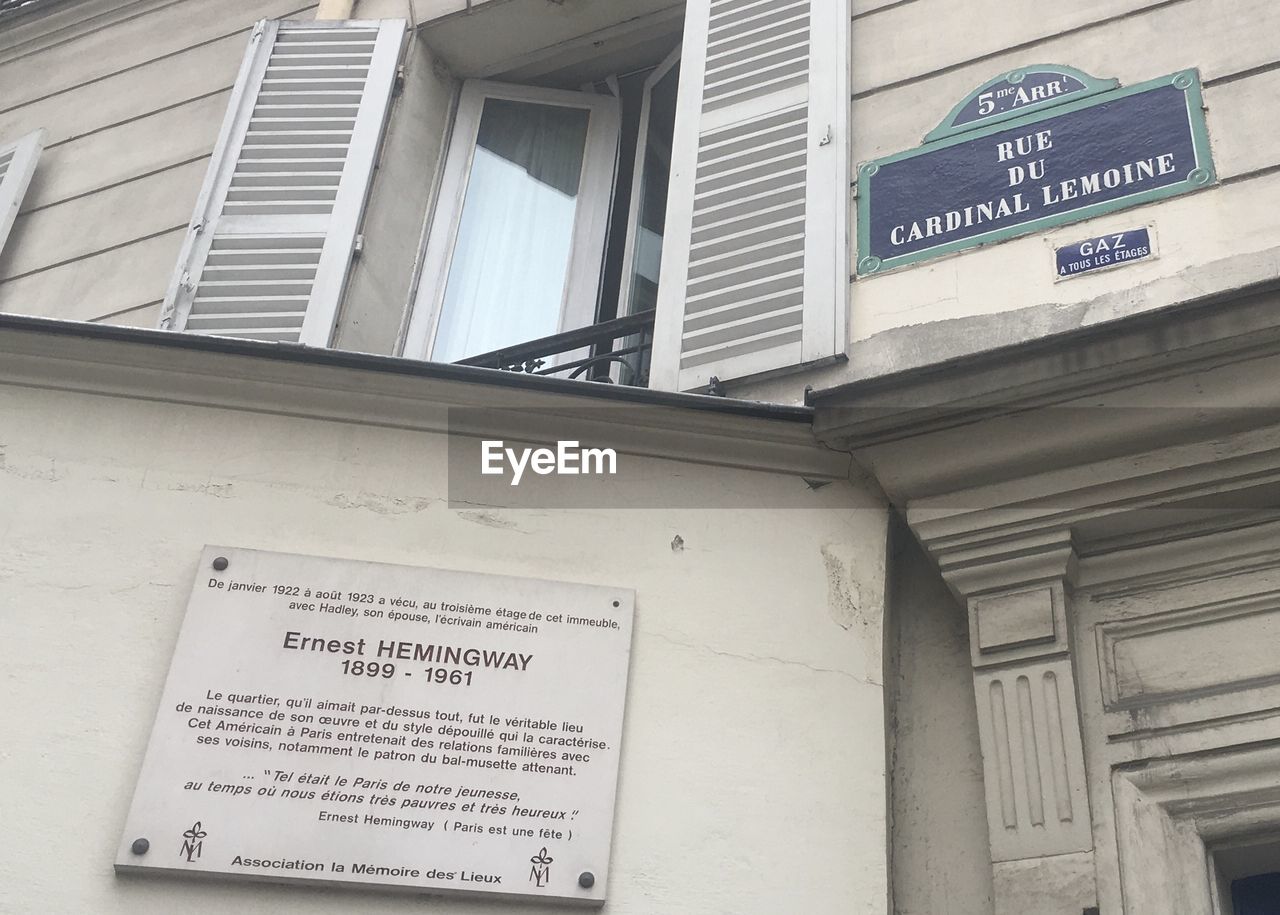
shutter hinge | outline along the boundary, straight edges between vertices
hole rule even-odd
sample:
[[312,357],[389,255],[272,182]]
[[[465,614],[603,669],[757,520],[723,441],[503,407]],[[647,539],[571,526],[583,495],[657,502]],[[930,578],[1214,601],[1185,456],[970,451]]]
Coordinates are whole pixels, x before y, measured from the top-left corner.
[[827,125],[824,136],[819,140],[818,145],[820,148],[831,144],[833,139],[832,134],[831,126]]
[[406,78],[406,66],[402,64],[397,66],[396,72],[393,84],[392,91],[393,95],[398,95],[403,92]]
[[264,32],[267,20],[259,20],[255,25],[251,37],[251,44],[258,42],[261,38]]
[[354,242],[352,254],[355,259],[361,258],[364,246],[364,236],[362,233],[356,235]]

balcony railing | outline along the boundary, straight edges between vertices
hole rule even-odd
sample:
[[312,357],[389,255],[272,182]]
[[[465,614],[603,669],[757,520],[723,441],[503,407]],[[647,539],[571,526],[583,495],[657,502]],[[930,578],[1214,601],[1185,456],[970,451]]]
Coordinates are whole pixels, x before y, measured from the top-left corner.
[[647,387],[649,358],[652,346],[654,311],[650,310],[462,359],[458,364],[534,374]]

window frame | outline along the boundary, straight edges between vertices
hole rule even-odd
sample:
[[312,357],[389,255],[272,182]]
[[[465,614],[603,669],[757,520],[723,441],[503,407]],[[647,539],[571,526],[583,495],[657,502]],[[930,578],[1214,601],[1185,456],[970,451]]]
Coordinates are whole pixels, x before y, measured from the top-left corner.
[[11,157],[0,181],[0,250],[2,250],[19,212],[44,146],[45,130],[41,128],[9,141],[0,140],[0,154]]
[[[653,89],[682,61],[683,46],[678,44],[645,80],[635,152],[627,226],[617,310],[618,318],[634,314],[634,291],[633,274],[636,248],[639,240],[639,219],[644,176],[643,172],[648,144],[648,138],[651,121],[651,105]],[[668,182],[668,199],[670,187]]]
[[456,113],[444,160],[439,193],[428,222],[418,283],[412,297],[412,311],[405,337],[403,356],[431,361],[442,314],[445,293],[473,163],[484,101],[489,98],[587,109],[589,117],[570,258],[561,299],[558,333],[595,324],[620,135],[619,101],[613,96],[484,80],[466,80],[460,88]]

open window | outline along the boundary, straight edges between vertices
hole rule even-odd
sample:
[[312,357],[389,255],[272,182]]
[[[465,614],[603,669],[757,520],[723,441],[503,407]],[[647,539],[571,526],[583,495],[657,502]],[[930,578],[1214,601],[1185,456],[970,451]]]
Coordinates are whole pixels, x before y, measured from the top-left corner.
[[656,307],[670,174],[679,74],[680,48],[676,50],[645,78],[641,91],[641,107],[630,198],[630,210],[619,300],[619,314],[626,315],[649,311]]
[[619,62],[620,71],[574,68],[542,74],[538,87],[490,80],[467,80],[463,85],[438,197],[429,225],[421,274],[404,352],[411,357],[644,385],[659,278],[679,76],[680,41],[675,34],[651,59]]
[[[483,42],[455,48],[458,59],[479,79],[504,81],[465,83],[403,353],[412,357],[680,390],[716,389],[718,381],[749,378],[837,358],[843,349],[850,175],[847,138],[849,12],[847,0],[688,0],[680,34],[658,49],[654,37],[555,69],[556,50],[507,57],[508,69],[483,65]],[[605,104],[618,112],[611,138],[577,128],[573,145],[546,138],[538,155],[555,153],[567,161],[565,181],[577,175],[580,187],[554,189],[537,175],[538,166],[509,157],[510,172],[549,201],[559,192],[563,211],[578,221],[572,233],[553,216],[516,213],[520,197],[500,192],[505,213],[490,205],[476,157],[491,154],[480,133],[502,114],[497,101],[560,106],[562,111],[601,106],[587,119],[603,129]],[[602,190],[596,180],[613,147],[612,181]],[[463,35],[463,24],[432,35],[451,41]]]
[[1280,838],[1273,832],[1258,834],[1249,834],[1219,842],[1211,851],[1210,861],[1214,884],[1214,915],[1280,915]]
[[471,80],[463,88],[439,200],[430,229],[423,274],[409,331],[408,354],[436,361],[454,362],[594,323],[618,145],[619,112],[617,100],[610,96]]
[[[405,21],[263,21],[255,27],[166,297],[161,328],[309,346],[366,346],[415,358],[680,390],[717,390],[718,384],[839,357],[844,337],[849,171],[847,149],[848,0],[689,0],[630,17],[612,4],[587,4],[550,15],[543,0],[513,0],[422,22],[409,40],[430,49],[433,74],[454,73],[461,83],[426,79],[405,49]],[[361,337],[361,317],[377,306],[379,329]],[[426,222],[421,249],[404,231]],[[451,120],[444,87],[457,87]],[[398,139],[380,160],[384,134]],[[410,315],[386,315],[408,301]]]

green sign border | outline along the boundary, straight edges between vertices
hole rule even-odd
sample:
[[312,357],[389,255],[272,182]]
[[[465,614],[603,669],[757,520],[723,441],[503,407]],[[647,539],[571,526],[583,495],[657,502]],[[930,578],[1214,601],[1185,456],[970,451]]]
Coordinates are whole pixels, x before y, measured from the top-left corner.
[[[954,106],[938,127],[925,135],[924,142],[928,143],[962,132],[969,132],[1026,115],[1032,112],[1093,96],[1120,87],[1117,79],[1098,79],[1079,69],[1063,65],[1051,64],[1037,64],[1024,66],[999,75],[983,83]],[[1002,83],[1019,84],[1032,73],[1050,73],[1072,77],[1082,83],[1084,88],[1068,94],[1065,98],[1046,99],[1026,105],[1018,109],[998,113],[956,126],[954,120],[966,106],[983,92]]]
[[[1072,100],[1022,116],[964,131],[920,147],[867,162],[858,167],[858,219],[857,236],[859,255],[856,271],[859,276],[871,276],[970,248],[997,242],[1209,187],[1216,182],[1204,112],[1203,97],[1198,70],[1189,69],[1131,86]],[[1039,123],[1051,117],[1093,107],[1170,84],[1182,90],[1187,104],[1196,163],[1185,179],[1175,184],[1135,193],[959,240],[943,243],[928,249],[885,260],[861,253],[870,250],[870,219],[873,202],[873,177],[882,165],[909,159],[1000,132]]]

